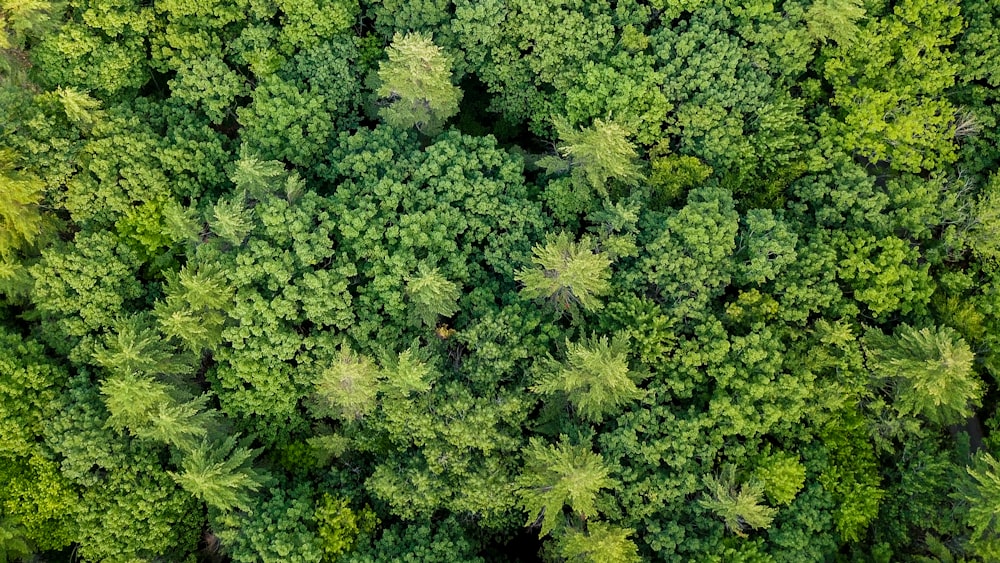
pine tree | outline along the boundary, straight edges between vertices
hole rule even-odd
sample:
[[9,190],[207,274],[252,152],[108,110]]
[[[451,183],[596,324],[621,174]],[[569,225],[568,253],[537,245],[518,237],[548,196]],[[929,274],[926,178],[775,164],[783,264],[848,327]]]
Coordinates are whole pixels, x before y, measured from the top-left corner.
[[576,561],[591,563],[639,563],[643,559],[639,556],[636,544],[627,538],[634,534],[634,530],[615,526],[602,522],[586,522],[586,531],[574,529],[569,529],[559,541],[559,553],[564,560],[569,562]]
[[0,151],[0,260],[9,261],[15,252],[35,243],[42,231],[44,224],[44,219],[39,206],[43,197],[44,181],[33,176],[8,170],[5,162],[14,159],[8,151]]
[[94,353],[94,360],[100,365],[114,374],[184,374],[192,371],[191,358],[179,354],[151,325],[145,316],[134,316],[124,321],[120,322],[115,332],[106,336],[102,345],[97,346]]
[[561,436],[558,445],[548,445],[540,438],[531,438],[525,452],[525,468],[518,481],[522,506],[529,516],[528,525],[541,521],[540,537],[549,534],[559,521],[564,506],[570,506],[573,511],[584,519],[596,513],[596,495],[600,489],[613,487],[616,483],[609,475],[601,456],[592,452],[587,446],[571,446],[565,436]]
[[221,443],[204,441],[185,456],[182,461],[180,473],[168,472],[177,483],[190,493],[210,506],[223,511],[229,511],[236,508],[246,511],[250,509],[249,493],[257,491],[263,484],[263,479],[249,464],[256,455],[255,451],[242,447],[237,447],[236,437],[230,437]]
[[953,497],[963,503],[966,511],[965,521],[972,530],[969,541],[972,551],[987,561],[1000,559],[1000,462],[987,452],[978,454],[973,464],[966,469],[969,477],[960,487]]
[[776,509],[763,505],[764,484],[754,480],[737,485],[735,475],[735,469],[729,465],[719,476],[704,476],[703,482],[708,490],[708,497],[698,501],[699,505],[717,514],[724,521],[727,528],[742,537],[748,528],[755,529],[768,528],[777,512]]
[[0,563],[12,563],[16,561],[25,560],[34,552],[31,543],[28,538],[28,532],[18,519],[12,516],[5,516],[0,513]]
[[847,46],[855,41],[858,31],[857,21],[865,17],[865,9],[862,4],[862,0],[815,0],[805,14],[806,22],[809,33],[818,41],[832,40],[841,46]]
[[957,332],[948,327],[916,329],[903,324],[890,338],[873,331],[866,339],[869,366],[875,373],[893,384],[895,391],[895,406],[902,414],[919,414],[933,422],[944,425],[960,422],[972,415],[975,406],[981,402],[984,387],[973,371],[974,355],[969,346]]
[[106,425],[120,431],[141,429],[148,427],[155,412],[163,405],[168,405],[174,402],[167,386],[148,377],[138,375],[133,372],[113,375],[102,382],[100,388],[106,407],[110,414]]
[[409,33],[404,36],[397,32],[387,50],[388,61],[379,63],[378,77],[381,83],[376,93],[387,105],[379,110],[380,116],[390,125],[403,129],[415,127],[421,132],[431,136],[437,134],[447,119],[458,113],[462,92],[451,83],[452,63],[439,47],[434,44],[431,38],[419,33]]
[[460,287],[455,283],[448,280],[442,275],[437,268],[429,268],[422,262],[418,267],[417,274],[407,279],[406,291],[413,305],[416,316],[427,326],[433,327],[438,317],[449,317],[459,310],[457,302],[461,295]]
[[519,270],[514,278],[525,285],[521,292],[526,297],[535,299],[542,298],[551,299],[561,310],[570,310],[578,305],[587,310],[599,310],[603,305],[598,298],[610,290],[610,260],[603,255],[589,250],[589,239],[585,238],[578,243],[572,241],[569,235],[564,232],[556,236],[548,236],[544,246],[536,245],[533,250],[535,268]]
[[627,355],[627,339],[617,336],[609,343],[608,337],[603,336],[597,339],[576,343],[567,342],[566,362],[561,365],[549,361],[548,371],[531,390],[545,395],[561,392],[566,394],[580,416],[590,422],[599,422],[605,415],[614,413],[622,407],[642,395],[632,378],[629,369]]
[[242,196],[225,199],[220,199],[213,208],[213,218],[209,222],[213,232],[224,241],[234,246],[241,246],[253,227],[253,215],[252,210],[248,208]]
[[638,155],[633,145],[628,139],[628,130],[613,122],[596,119],[591,127],[576,129],[564,119],[556,117],[553,121],[560,143],[557,150],[564,159],[548,157],[539,160],[538,164],[552,173],[570,169],[593,188],[602,194],[607,194],[607,183],[610,178],[631,185],[643,178],[638,162]]
[[355,353],[343,342],[334,361],[319,374],[314,384],[317,401],[317,414],[323,416],[330,415],[349,420],[358,420],[375,410],[379,383],[379,373],[377,367],[367,358]]

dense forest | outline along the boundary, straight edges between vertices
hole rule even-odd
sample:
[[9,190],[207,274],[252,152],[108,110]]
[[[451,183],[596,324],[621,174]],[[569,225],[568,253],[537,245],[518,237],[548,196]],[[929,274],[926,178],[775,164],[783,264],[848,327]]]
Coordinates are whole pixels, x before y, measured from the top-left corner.
[[775,562],[845,561],[1000,562],[1000,0],[0,0],[0,561],[169,562]]

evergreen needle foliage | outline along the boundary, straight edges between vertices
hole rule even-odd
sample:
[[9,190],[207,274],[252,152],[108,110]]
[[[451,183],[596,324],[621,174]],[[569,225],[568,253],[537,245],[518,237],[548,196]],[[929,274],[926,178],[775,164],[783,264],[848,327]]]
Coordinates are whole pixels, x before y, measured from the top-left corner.
[[180,486],[211,507],[223,511],[237,510],[250,511],[250,495],[263,485],[263,478],[249,465],[258,452],[237,445],[236,437],[229,437],[220,443],[204,441],[186,454],[181,463],[181,472],[167,472]]
[[445,121],[457,113],[462,92],[451,83],[452,65],[450,60],[429,36],[419,33],[408,33],[404,35],[396,33],[387,51],[388,60],[380,63],[378,73],[380,84],[377,93],[386,105],[379,110],[379,114],[388,124],[402,129],[415,128],[427,135],[434,135],[440,131]]
[[568,233],[563,232],[557,235],[547,237],[545,245],[536,245],[532,251],[534,268],[520,270],[514,278],[523,284],[522,295],[534,299],[549,299],[556,305],[558,310],[570,310],[578,306],[586,310],[598,310],[604,305],[598,298],[609,292],[610,267],[611,261],[601,254],[591,250],[589,239],[585,237],[579,242],[574,242]]
[[566,360],[564,364],[550,363],[547,370],[530,390],[547,396],[558,392],[565,393],[581,417],[590,422],[600,422],[606,415],[613,414],[642,395],[629,370],[627,355],[628,339],[617,335],[611,340],[604,336],[577,343],[566,342]]
[[596,514],[596,497],[599,490],[613,487],[616,483],[610,476],[601,456],[592,452],[588,446],[572,446],[566,436],[560,436],[559,442],[552,446],[537,438],[531,439],[525,452],[525,469],[518,480],[519,494],[523,508],[529,517],[526,526],[540,521],[539,537],[547,536],[559,522],[564,507],[569,506],[574,513],[584,518]]

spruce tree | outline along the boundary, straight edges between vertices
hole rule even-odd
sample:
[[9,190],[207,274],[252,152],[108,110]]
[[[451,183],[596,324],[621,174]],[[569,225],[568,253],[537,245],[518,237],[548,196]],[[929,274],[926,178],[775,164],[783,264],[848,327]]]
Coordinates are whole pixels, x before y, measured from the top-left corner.
[[578,243],[573,241],[566,232],[553,236],[548,236],[545,245],[536,245],[533,250],[535,268],[519,270],[514,278],[524,285],[521,294],[534,299],[550,299],[562,310],[572,310],[578,305],[586,310],[599,310],[603,305],[598,297],[607,294],[610,289],[610,260],[603,255],[590,249],[589,239],[585,237]]
[[643,395],[635,383],[629,370],[627,355],[627,339],[617,336],[609,342],[608,337],[602,337],[578,343],[567,342],[566,362],[560,365],[554,362],[547,362],[547,371],[530,390],[547,396],[559,392],[564,393],[582,418],[590,422],[600,422],[604,416],[615,413],[625,405]]
[[385,105],[379,111],[380,116],[390,125],[403,129],[415,128],[424,134],[433,135],[438,133],[447,119],[458,113],[462,92],[451,83],[452,63],[439,47],[435,45],[430,37],[419,33],[410,33],[403,35],[396,33],[387,51],[388,61],[380,62],[378,74],[380,82],[377,93]]
[[896,408],[903,414],[921,415],[933,422],[944,425],[961,422],[973,414],[975,406],[981,402],[984,387],[973,371],[974,355],[969,346],[957,332],[948,327],[916,329],[902,324],[890,338],[873,331],[866,338],[869,366],[876,375],[888,381],[894,390]]
[[531,438],[525,453],[525,468],[518,481],[522,506],[529,516],[526,526],[540,521],[541,527],[539,535],[543,537],[550,533],[560,519],[564,506],[570,506],[573,512],[584,518],[596,514],[596,497],[599,489],[614,487],[616,483],[610,476],[601,456],[591,451],[588,446],[574,446],[568,443],[566,436],[561,436],[558,445],[549,445],[539,438]]

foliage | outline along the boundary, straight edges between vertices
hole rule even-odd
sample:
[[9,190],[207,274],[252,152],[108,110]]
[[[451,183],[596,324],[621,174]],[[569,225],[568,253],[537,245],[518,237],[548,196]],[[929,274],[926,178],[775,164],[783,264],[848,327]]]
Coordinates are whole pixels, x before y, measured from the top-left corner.
[[703,480],[709,496],[698,501],[701,506],[713,512],[724,521],[727,529],[743,537],[748,529],[767,529],[771,524],[778,510],[762,504],[764,495],[765,484],[754,480],[742,483],[736,483],[735,468],[729,466],[718,476],[712,475],[706,476]]
[[153,0],[0,0],[0,559],[108,561],[501,561],[672,561],[995,560],[1000,328],[1000,97],[1000,0]]
[[529,518],[526,525],[540,525],[539,536],[545,537],[557,526],[564,507],[569,506],[581,519],[597,513],[596,498],[599,489],[614,487],[615,481],[611,479],[600,455],[594,453],[586,446],[572,446],[566,436],[560,436],[559,444],[548,445],[539,438],[531,438],[525,454],[525,470],[518,480],[522,505]]
[[558,235],[547,237],[545,246],[537,245],[533,248],[533,260],[534,268],[520,270],[515,278],[524,285],[521,294],[533,299],[550,299],[560,310],[573,310],[577,305],[586,310],[595,310],[603,307],[599,297],[607,293],[609,289],[610,268],[611,260],[589,248],[590,240],[585,238],[576,243],[564,232]]
[[616,335],[610,342],[605,336],[586,342],[566,343],[566,361],[563,365],[550,363],[543,367],[545,371],[531,390],[544,395],[564,392],[582,419],[592,422],[598,422],[607,415],[614,413],[641,396],[641,392],[633,381],[634,375],[629,372],[627,353],[628,341]]
[[378,74],[380,85],[377,90],[378,96],[388,101],[379,111],[380,116],[390,125],[403,129],[414,127],[425,134],[434,135],[440,130],[446,120],[457,113],[462,92],[451,83],[451,61],[429,37],[419,33],[402,35],[397,33],[387,51],[388,61],[380,63]]
[[890,338],[875,333],[870,337],[869,360],[871,369],[880,377],[892,379],[896,385],[895,396],[897,408],[904,414],[919,414],[936,423],[943,425],[957,423],[971,415],[973,407],[981,401],[982,386],[973,370],[974,355],[969,346],[954,330],[948,327],[918,329],[903,325]]

